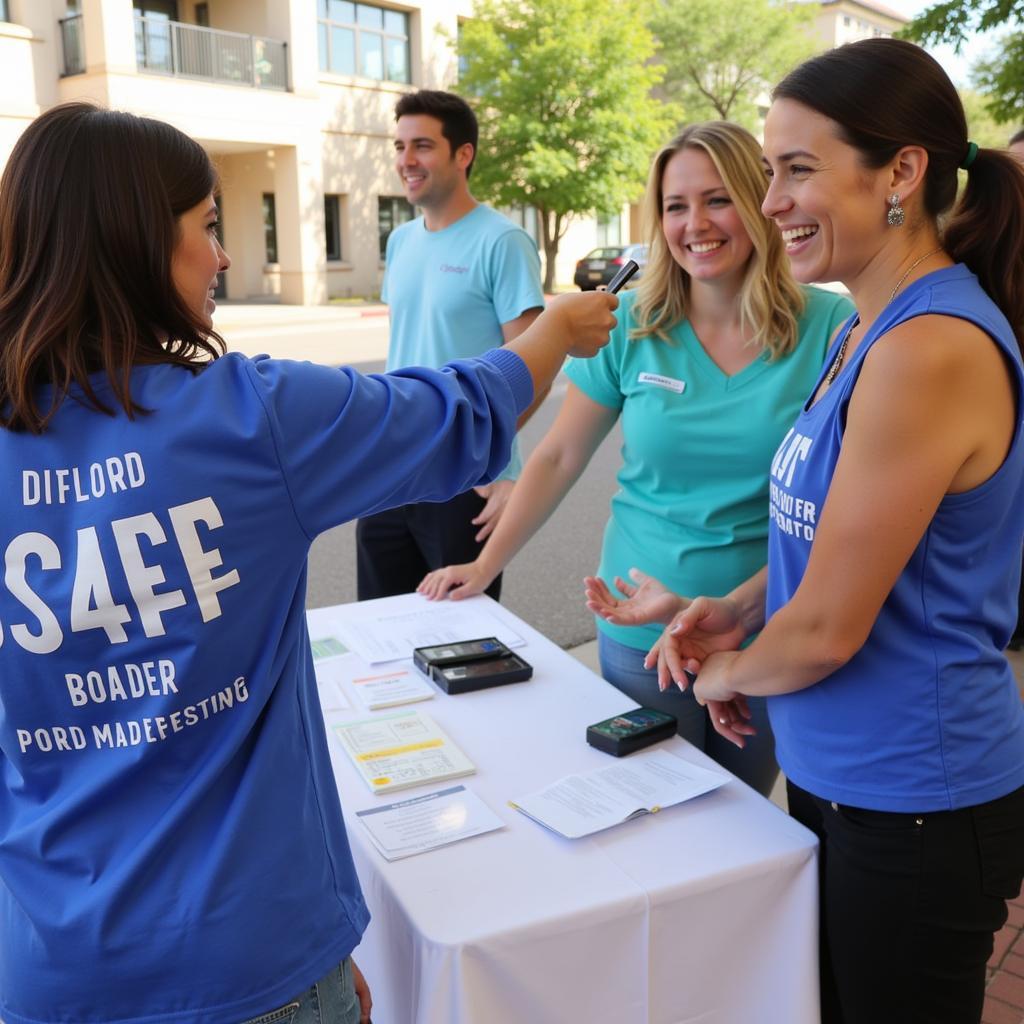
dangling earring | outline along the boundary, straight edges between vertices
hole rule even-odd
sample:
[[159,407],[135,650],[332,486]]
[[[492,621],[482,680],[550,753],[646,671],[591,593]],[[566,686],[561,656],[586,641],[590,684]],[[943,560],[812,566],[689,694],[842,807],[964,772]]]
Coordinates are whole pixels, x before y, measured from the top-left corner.
[[898,193],[893,193],[888,198],[889,207],[886,218],[889,226],[894,227],[899,227],[904,224],[905,216],[904,208],[900,204],[900,198]]

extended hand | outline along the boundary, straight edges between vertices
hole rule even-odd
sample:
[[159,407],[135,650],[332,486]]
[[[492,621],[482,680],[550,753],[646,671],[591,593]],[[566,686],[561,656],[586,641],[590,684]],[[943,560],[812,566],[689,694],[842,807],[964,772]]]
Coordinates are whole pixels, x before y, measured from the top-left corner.
[[735,602],[722,598],[699,597],[687,603],[684,609],[678,612],[648,653],[644,665],[649,668],[657,664],[659,687],[664,690],[673,682],[683,691],[689,684],[688,676],[694,676],[700,671],[705,660],[714,652],[736,651],[746,637]]
[[472,488],[480,497],[484,498],[486,503],[480,512],[471,522],[475,525],[481,525],[480,529],[475,536],[476,542],[481,542],[487,538],[497,525],[508,501],[515,484],[514,480],[501,479],[488,484]]
[[498,574],[481,567],[478,560],[473,562],[448,566],[428,573],[417,587],[417,592],[432,600],[439,600],[449,596],[453,601],[483,593]]
[[633,626],[654,623],[668,623],[686,603],[686,599],[675,594],[657,579],[633,567],[628,574],[634,582],[630,584],[617,576],[614,581],[615,587],[626,599],[622,600],[614,596],[604,581],[596,577],[585,577],[584,582],[587,607],[595,614],[616,625]]
[[558,296],[549,303],[542,317],[554,317],[563,320],[565,333],[571,340],[566,353],[576,357],[591,357],[608,343],[610,331],[616,326],[616,319],[613,314],[619,303],[617,296],[598,291],[567,293]]

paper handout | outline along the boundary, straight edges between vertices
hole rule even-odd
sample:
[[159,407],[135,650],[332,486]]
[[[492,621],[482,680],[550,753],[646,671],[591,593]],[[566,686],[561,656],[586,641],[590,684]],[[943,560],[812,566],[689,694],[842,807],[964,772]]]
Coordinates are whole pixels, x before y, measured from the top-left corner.
[[387,860],[391,861],[432,850],[470,837],[503,828],[504,824],[477,796],[462,785],[355,813],[366,828],[374,845]]
[[373,792],[384,793],[422,784],[468,775],[476,771],[474,765],[430,717],[413,710],[375,716],[335,725],[334,731],[359,772]]
[[584,774],[567,776],[541,791],[511,801],[512,806],[546,827],[568,838],[578,838],[595,833],[642,815],[675,805],[714,789],[728,781],[728,775],[702,768],[662,750],[634,755],[603,768]]
[[336,629],[348,647],[369,663],[375,664],[413,657],[413,648],[494,636],[511,648],[523,646],[525,640],[489,607],[490,602],[477,602],[473,599],[460,602],[431,602],[424,599],[409,603],[408,611],[352,615],[343,623],[338,623]]

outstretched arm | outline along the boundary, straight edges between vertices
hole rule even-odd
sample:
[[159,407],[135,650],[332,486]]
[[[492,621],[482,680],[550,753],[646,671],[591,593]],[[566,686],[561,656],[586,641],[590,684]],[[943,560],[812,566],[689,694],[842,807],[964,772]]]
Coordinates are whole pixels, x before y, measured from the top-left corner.
[[596,403],[570,382],[561,410],[552,426],[530,456],[512,492],[505,510],[497,527],[474,562],[445,567],[428,574],[417,588],[419,592],[434,600],[448,596],[458,599],[482,593],[554,511],[581,473],[617,418],[617,411]]

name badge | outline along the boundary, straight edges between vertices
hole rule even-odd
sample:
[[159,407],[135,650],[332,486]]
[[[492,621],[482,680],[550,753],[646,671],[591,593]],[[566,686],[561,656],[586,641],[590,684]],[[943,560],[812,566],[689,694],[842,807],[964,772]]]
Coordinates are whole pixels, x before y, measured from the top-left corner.
[[681,394],[685,391],[686,384],[684,381],[657,374],[645,372],[641,372],[638,376],[638,382],[642,384],[648,384]]

